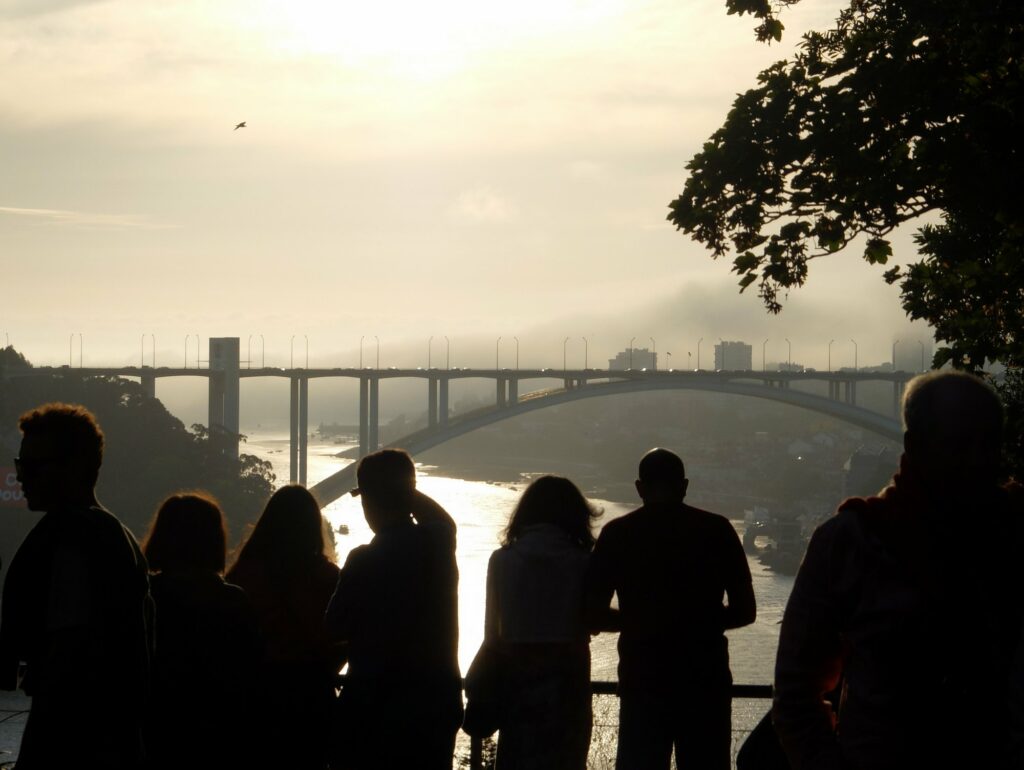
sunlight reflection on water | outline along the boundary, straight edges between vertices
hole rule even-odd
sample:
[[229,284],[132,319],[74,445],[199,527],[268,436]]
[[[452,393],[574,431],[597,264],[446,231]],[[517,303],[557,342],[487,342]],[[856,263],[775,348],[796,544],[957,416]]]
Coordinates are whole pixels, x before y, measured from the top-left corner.
[[[486,568],[490,553],[497,547],[501,532],[525,482],[516,484],[470,481],[435,475],[436,467],[417,464],[419,487],[443,505],[458,523],[457,559],[460,571],[460,664],[465,672],[482,639]],[[735,682],[765,684],[771,682],[779,622],[793,583],[792,577],[777,575],[752,559],[750,563],[758,605],[758,621],[750,627],[729,632],[731,665]],[[324,513],[335,529],[344,523],[350,532],[336,536],[339,563],[343,564],[351,548],[370,542],[372,534],[364,520],[359,500],[346,495],[327,506]],[[288,479],[288,434],[264,434],[250,435],[244,450],[270,461],[280,484]],[[307,467],[310,486],[352,462],[335,456],[352,445],[310,441]],[[593,679],[616,679],[615,636],[604,634],[592,642]],[[603,522],[628,512],[632,506],[594,499],[604,510]],[[751,703],[752,715],[763,713],[768,704]]]

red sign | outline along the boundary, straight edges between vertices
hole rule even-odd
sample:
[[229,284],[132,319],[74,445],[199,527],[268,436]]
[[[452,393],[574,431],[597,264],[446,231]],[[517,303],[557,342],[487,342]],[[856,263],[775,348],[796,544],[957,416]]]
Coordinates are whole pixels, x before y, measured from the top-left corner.
[[17,481],[15,468],[11,467],[4,467],[0,466],[0,508],[25,508],[27,504],[24,498],[20,484]]

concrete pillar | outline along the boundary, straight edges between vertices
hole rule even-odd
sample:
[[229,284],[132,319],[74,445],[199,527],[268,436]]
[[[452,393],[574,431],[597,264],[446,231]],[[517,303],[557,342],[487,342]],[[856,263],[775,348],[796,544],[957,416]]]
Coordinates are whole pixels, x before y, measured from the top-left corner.
[[446,377],[440,380],[439,405],[439,421],[442,426],[447,425],[449,416],[449,378]]
[[211,437],[216,434],[223,453],[237,460],[239,451],[240,385],[239,338],[233,337],[209,338],[209,406],[210,422],[209,426]]
[[496,406],[503,409],[506,405],[506,382],[505,378],[498,376],[500,377],[496,377]]
[[373,376],[369,381],[369,414],[368,437],[368,446],[370,453],[375,451],[380,447],[379,436],[379,379]]
[[369,421],[368,399],[369,381],[368,377],[361,376],[359,380],[359,456],[361,457],[367,454],[369,450],[369,433],[368,429]]
[[299,380],[299,413],[298,417],[299,445],[298,482],[305,487],[307,480],[308,437],[309,433],[308,418],[308,378],[304,377]]
[[508,388],[508,401],[510,405],[514,405],[518,403],[518,379],[514,377],[509,379]]
[[208,377],[208,427],[212,438],[215,433],[220,433],[224,423],[224,372],[211,370]]
[[428,427],[432,428],[436,426],[438,421],[437,385],[437,377],[430,377],[428,380]]
[[151,399],[155,398],[156,377],[153,375],[142,374],[141,379],[141,385],[143,393],[145,397]]
[[290,387],[290,399],[289,422],[290,433],[289,448],[290,452],[289,459],[289,483],[297,483],[299,479],[299,423],[300,401],[300,390],[298,378],[293,377],[289,379]]

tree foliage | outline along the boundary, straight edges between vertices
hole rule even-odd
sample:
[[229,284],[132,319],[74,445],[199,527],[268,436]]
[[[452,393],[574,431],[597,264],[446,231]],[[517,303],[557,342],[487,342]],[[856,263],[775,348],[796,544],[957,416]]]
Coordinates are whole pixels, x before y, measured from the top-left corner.
[[188,431],[180,420],[171,415],[159,400],[145,396],[139,383],[115,377],[80,377],[70,369],[66,375],[0,378],[0,437],[14,455],[18,443],[17,418],[25,411],[46,402],[61,401],[84,404],[95,414],[105,434],[105,452],[97,492],[100,501],[114,512],[141,538],[161,500],[180,490],[205,489],[218,498],[227,516],[233,538],[242,534],[245,525],[255,520],[273,490],[275,476],[268,462],[243,453],[237,462],[221,453],[205,427],[197,424]]
[[[715,258],[730,255],[742,290],[754,284],[769,311],[779,312],[787,290],[805,283],[810,261],[855,246],[870,265],[886,265],[894,255],[889,236],[897,226],[933,212],[916,234],[917,262],[884,271],[885,281],[899,283],[904,308],[911,318],[926,320],[944,345],[933,362],[978,369],[986,359],[1024,363],[1024,145],[1024,2],[1014,0],[850,0],[831,29],[806,33],[796,55],[761,72],[756,87],[738,96],[723,125],[686,166],[690,172],[681,194],[670,205],[669,220],[705,245]],[[751,13],[761,21],[755,33],[762,42],[780,39],[779,11],[798,0],[727,0],[729,13]]]

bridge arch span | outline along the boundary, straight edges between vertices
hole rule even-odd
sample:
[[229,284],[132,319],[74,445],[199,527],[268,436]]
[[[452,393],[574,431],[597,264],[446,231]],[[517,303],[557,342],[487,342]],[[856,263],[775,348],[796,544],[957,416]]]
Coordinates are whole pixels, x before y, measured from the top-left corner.
[[[526,394],[517,403],[501,408],[488,408],[473,412],[433,429],[424,429],[392,442],[389,446],[402,447],[414,456],[450,440],[491,424],[536,410],[584,399],[648,391],[671,390],[694,390],[765,399],[825,414],[897,442],[902,441],[902,427],[898,420],[848,403],[790,389],[724,379],[675,378],[662,380],[621,380],[569,389]],[[313,486],[311,490],[323,506],[331,503],[355,486],[355,462]]]

